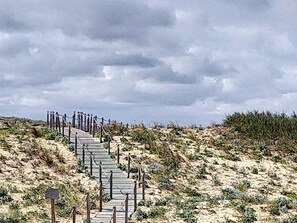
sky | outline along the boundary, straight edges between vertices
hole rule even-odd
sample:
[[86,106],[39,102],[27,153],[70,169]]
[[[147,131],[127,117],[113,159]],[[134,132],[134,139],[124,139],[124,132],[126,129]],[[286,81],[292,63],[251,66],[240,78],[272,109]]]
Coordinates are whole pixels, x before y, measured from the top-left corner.
[[229,114],[254,110],[292,113],[297,104],[297,17],[297,1],[293,0],[123,0],[53,0],[49,1],[27,0],[0,0],[0,115],[45,119],[47,109],[70,114],[74,111],[82,111],[125,122],[150,124],[156,122],[166,123],[171,121],[186,125],[190,124],[203,125],[219,123]]

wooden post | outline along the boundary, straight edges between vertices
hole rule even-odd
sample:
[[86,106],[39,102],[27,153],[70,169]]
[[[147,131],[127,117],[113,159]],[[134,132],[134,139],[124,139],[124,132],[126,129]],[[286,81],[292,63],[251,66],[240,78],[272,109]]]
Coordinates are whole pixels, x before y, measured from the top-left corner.
[[65,112],[64,114],[65,126],[66,127],[67,120],[67,116]]
[[127,122],[126,126],[127,130],[129,128],[129,124]]
[[93,128],[92,129],[93,125],[93,115],[92,113],[90,117],[89,128],[89,132],[92,136],[92,132]]
[[86,213],[87,223],[91,223],[90,214],[90,197],[89,193],[87,193],[86,202],[86,210],[87,208]]
[[77,128],[80,129],[80,112],[77,112],[77,126],[78,124]]
[[47,111],[47,120],[46,118],[47,122],[47,127],[49,127],[49,111]]
[[125,204],[125,223],[128,223],[128,193],[126,193]]
[[76,140],[78,140],[77,133],[76,131],[75,136],[75,154],[77,157],[77,145],[78,141]]
[[136,211],[137,207],[137,181],[134,181],[134,213]]
[[109,118],[108,120],[108,125],[112,124],[111,123],[111,120]]
[[49,112],[49,127],[52,128],[52,114],[53,113]]
[[117,146],[117,164],[119,164],[120,156],[120,149],[118,144]]
[[103,207],[103,189],[102,182],[100,179],[99,183],[100,181],[99,186],[99,193],[100,191],[99,198],[99,212],[101,212]]
[[72,127],[75,128],[75,117],[76,119],[75,110],[74,113],[72,117]]
[[87,122],[86,124],[87,120],[87,116],[85,112],[84,114],[84,126],[83,130],[86,131],[86,126]]
[[111,169],[110,174],[110,199],[112,199],[113,195],[113,172]]
[[129,152],[128,157],[128,165],[127,174],[127,178],[130,178],[131,164],[131,157]]
[[83,130],[83,112],[81,112],[81,130]]
[[102,162],[99,162],[99,181],[102,182]]
[[60,117],[58,116],[57,122],[58,120],[58,126],[59,132],[61,135],[61,128]]
[[68,137],[70,143],[71,130],[71,122],[69,122],[68,133]]
[[83,167],[85,164],[85,144],[83,144],[83,148],[81,149],[83,150],[82,153],[83,151],[82,156]]
[[108,148],[107,147],[108,150],[108,155],[110,155],[110,135],[108,135],[108,146],[107,144]]
[[72,213],[72,222],[75,223],[76,223],[76,208],[74,205]]
[[90,152],[90,174],[92,177],[93,173],[93,161],[92,152]]
[[60,113],[56,112],[55,123],[55,128],[57,131],[58,128],[58,124],[59,114]]
[[62,121],[62,135],[64,138],[65,133],[64,135],[64,124],[65,118],[63,116]]
[[114,205],[113,210],[113,223],[116,223],[116,207]]
[[90,116],[91,115],[87,114],[87,118],[86,121],[87,119],[86,123],[86,127],[85,131],[88,132],[89,132]]
[[142,179],[142,199],[145,200],[145,173],[143,170]]
[[52,223],[56,223],[55,214],[55,208],[54,199],[51,199],[51,217]]
[[95,137],[96,126],[96,122],[94,118],[93,119],[92,132],[92,136]]
[[[142,168],[138,167],[138,180],[139,184],[141,180],[141,169]],[[140,184],[139,185],[140,187]]]
[[102,139],[103,135],[103,125],[101,123],[100,130],[100,143],[104,142],[103,141]]

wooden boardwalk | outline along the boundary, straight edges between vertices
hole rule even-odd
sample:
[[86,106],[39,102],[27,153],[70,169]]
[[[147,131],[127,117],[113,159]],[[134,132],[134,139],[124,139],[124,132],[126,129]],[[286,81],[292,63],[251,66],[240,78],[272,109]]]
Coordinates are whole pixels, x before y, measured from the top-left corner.
[[[85,150],[85,165],[90,171],[90,151],[95,159],[92,166],[94,176],[99,186],[99,166],[95,163],[99,164],[101,161],[102,171],[102,183],[104,192],[110,194],[110,171],[114,172],[112,180],[113,182],[112,191],[113,195],[112,199],[108,202],[103,207],[102,211],[97,214],[91,221],[93,223],[110,223],[108,222],[125,223],[125,200],[128,193],[128,217],[134,212],[134,180],[127,178],[127,174],[118,168],[116,164],[110,157],[110,156],[105,148],[104,149],[98,138],[94,138],[88,133],[81,130],[75,128],[71,128],[71,134],[70,141],[74,143],[75,141],[75,134],[77,133],[78,140],[77,147],[77,155],[82,161],[83,148],[83,144],[86,144],[89,150]],[[137,188],[137,201],[140,201],[142,198],[142,192],[141,188]],[[113,207],[116,207],[116,221],[113,221],[112,217],[113,215]]]

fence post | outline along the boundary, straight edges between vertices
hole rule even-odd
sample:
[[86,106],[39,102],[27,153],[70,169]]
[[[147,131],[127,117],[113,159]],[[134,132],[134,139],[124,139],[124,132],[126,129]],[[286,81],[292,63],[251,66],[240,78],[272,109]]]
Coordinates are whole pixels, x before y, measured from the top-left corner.
[[58,124],[59,114],[60,113],[56,112],[55,123],[55,128],[57,131],[58,128]]
[[131,157],[129,152],[128,157],[128,165],[127,174],[127,178],[130,178],[131,164]]
[[58,120],[58,126],[59,132],[61,135],[61,128],[60,117],[58,115],[57,122]]
[[112,199],[113,195],[113,172],[114,171],[110,170],[110,199]]
[[81,114],[81,130],[83,130],[83,116],[84,116],[82,111]]
[[65,119],[63,115],[62,122],[62,135],[64,138],[64,130],[65,126],[64,125]]
[[139,185],[140,187],[141,179],[141,169],[142,168],[138,167],[138,179]]
[[91,223],[90,218],[90,197],[89,193],[87,193],[86,202],[86,207],[87,211],[86,209],[87,213],[86,214],[88,215],[86,216],[87,218],[87,223]]
[[86,131],[86,126],[87,122],[86,124],[87,120],[87,115],[88,114],[84,113],[84,129],[82,130]]
[[76,223],[76,208],[74,205],[72,213],[72,222],[75,223]]
[[118,146],[117,144],[117,164],[119,164],[120,154],[119,144]]
[[92,177],[93,173],[93,161],[92,152],[90,152],[90,174]]
[[99,162],[99,181],[102,182],[102,162]]
[[113,210],[113,223],[116,223],[116,207],[114,205]]
[[110,135],[108,135],[108,149],[107,147],[108,151],[108,155],[110,155]]
[[125,206],[125,223],[128,223],[128,193],[126,193]]
[[46,116],[47,123],[47,127],[49,127],[49,111],[47,111],[47,118]]
[[86,121],[87,119],[86,123],[86,127],[85,131],[88,132],[89,132],[90,116],[91,115],[87,114],[87,118]]
[[137,207],[137,181],[134,181],[134,213],[136,211]]
[[109,126],[111,124],[111,120],[109,118],[108,123]]
[[145,173],[143,170],[142,179],[142,199],[145,200]]
[[127,122],[126,126],[127,130],[129,128],[129,124]]
[[70,143],[71,130],[71,122],[69,122],[68,133],[68,137]]
[[67,116],[65,112],[64,114],[65,125],[66,127],[67,120]]
[[92,132],[92,136],[95,137],[96,126],[96,122],[94,117],[93,119]]
[[83,144],[83,148],[81,149],[83,150],[82,153],[83,151],[82,156],[83,167],[85,164],[85,144]]
[[103,125],[101,123],[100,130],[100,143],[104,142],[102,141],[103,133]]
[[103,189],[102,182],[100,179],[99,183],[100,181],[99,188],[99,193],[100,191],[99,198],[99,212],[103,211],[102,210],[103,204],[102,206],[103,200]]
[[80,129],[80,112],[77,112],[77,126],[78,124],[77,128]]
[[55,204],[54,199],[51,199],[51,213],[52,223],[56,223],[55,208]]
[[75,134],[75,149],[74,147],[75,151],[75,155],[77,156],[77,139],[78,141],[77,135],[77,131]]
[[74,113],[72,117],[72,127],[75,128],[75,117],[76,119],[75,110]]
[[50,110],[49,115],[49,127],[52,128],[52,112]]

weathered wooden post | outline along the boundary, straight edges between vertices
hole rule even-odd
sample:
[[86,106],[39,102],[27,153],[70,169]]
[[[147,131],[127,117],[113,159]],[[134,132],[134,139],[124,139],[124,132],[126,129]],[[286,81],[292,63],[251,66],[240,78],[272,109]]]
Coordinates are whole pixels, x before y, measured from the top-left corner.
[[110,141],[110,135],[108,135],[108,143],[107,147],[108,151],[108,155],[110,155],[110,143],[111,139]]
[[102,162],[99,162],[99,181],[102,182]]
[[76,208],[74,205],[72,212],[72,222],[75,223],[76,223]]
[[47,125],[46,125],[48,128],[49,124],[49,111],[47,111],[46,114],[46,119]]
[[87,118],[86,121],[87,119],[86,123],[86,127],[85,131],[88,132],[89,132],[90,116],[91,115],[87,114]]
[[131,157],[129,152],[128,157],[128,165],[127,174],[127,178],[130,178],[131,164]]
[[81,114],[81,130],[83,130],[83,116],[84,116],[82,111]]
[[75,146],[74,151],[75,149],[75,154],[77,157],[77,146],[78,140],[77,131],[75,134]]
[[60,116],[59,115],[57,120],[58,122],[58,126],[59,132],[61,135],[61,129]]
[[68,139],[70,143],[71,130],[71,122],[69,122],[68,125],[69,125],[68,128]]
[[53,110],[52,114],[53,118],[53,127],[52,127],[54,130],[55,126],[55,114]]
[[145,200],[145,173],[143,170],[142,179],[142,199]]
[[45,192],[45,199],[50,199],[51,201],[51,221],[52,223],[56,223],[55,210],[55,204],[54,200],[57,199],[59,199],[59,190],[57,189],[52,188],[48,188]]
[[55,123],[55,128],[57,131],[58,128],[58,124],[59,114],[60,113],[56,112]]
[[110,199],[114,198],[113,197],[113,172],[114,171],[110,170]]
[[93,173],[93,161],[92,152],[90,152],[90,174],[92,177]]
[[141,175],[141,169],[142,168],[138,167],[138,179],[139,185],[140,187]]
[[134,213],[136,211],[137,207],[137,181],[134,181]]
[[125,223],[128,223],[128,195],[130,194],[126,193],[125,204]]
[[86,218],[88,219],[86,219],[87,223],[91,223],[90,214],[90,197],[89,193],[87,193],[86,200],[86,216],[87,214]]
[[77,128],[80,129],[80,119],[81,121],[80,116],[80,112],[77,112],[77,126],[78,124]]
[[108,120],[108,125],[112,124],[111,123],[111,120],[109,118]]
[[84,115],[84,126],[83,130],[86,131],[87,118],[87,114],[85,112]]
[[49,115],[49,127],[52,128],[52,112],[50,110]]
[[127,130],[129,128],[129,124],[127,122],[126,126]]
[[75,128],[76,126],[75,125],[75,121],[76,115],[74,110],[74,113],[72,117],[72,127]]
[[118,144],[117,146],[117,164],[119,164],[120,156],[120,149]]
[[93,123],[92,136],[95,137],[96,126],[96,122],[94,118],[93,121]]
[[89,132],[92,136],[92,132],[93,128],[92,129],[93,125],[93,114],[90,115],[89,128]]
[[102,139],[103,135],[103,125],[101,123],[100,130],[100,143],[104,142],[103,141]]
[[82,150],[83,154],[82,152],[82,158],[83,166],[85,166],[85,144],[83,144],[83,149],[82,147],[83,152]]
[[116,223],[116,207],[114,205],[113,210],[113,218],[112,216],[113,220],[113,223]]
[[62,135],[64,138],[65,132],[64,133],[65,124],[64,126],[65,119],[63,115],[62,120]]
[[100,179],[99,183],[100,181],[99,186],[99,193],[100,191],[99,198],[99,212],[101,212],[103,207],[103,189],[102,182]]

